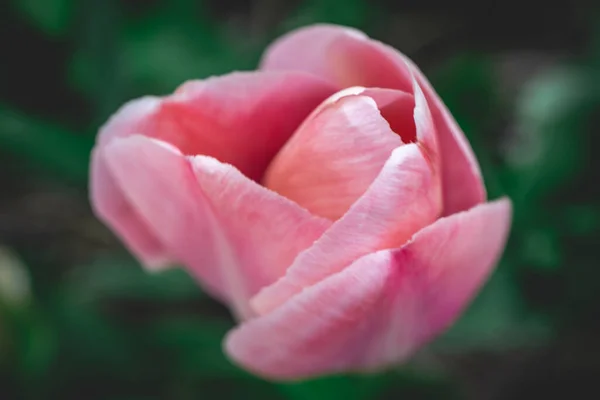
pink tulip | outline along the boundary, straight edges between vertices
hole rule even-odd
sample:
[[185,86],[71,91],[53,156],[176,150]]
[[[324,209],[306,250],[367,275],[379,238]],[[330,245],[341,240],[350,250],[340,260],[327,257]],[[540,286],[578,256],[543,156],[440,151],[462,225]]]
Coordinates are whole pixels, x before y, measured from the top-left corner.
[[347,371],[372,371],[405,361],[419,348],[446,329],[460,314],[490,274],[503,249],[510,225],[511,205],[508,199],[487,202],[478,164],[463,133],[424,76],[411,61],[397,51],[353,29],[322,25],[299,29],[279,39],[266,52],[259,70],[188,82],[167,97],[145,97],[126,104],[101,129],[92,159],[91,198],[96,213],[123,241],[148,269],[159,269],[174,263],[184,265],[207,291],[228,305],[241,323],[225,337],[225,350],[236,363],[259,375],[275,379],[295,379]]

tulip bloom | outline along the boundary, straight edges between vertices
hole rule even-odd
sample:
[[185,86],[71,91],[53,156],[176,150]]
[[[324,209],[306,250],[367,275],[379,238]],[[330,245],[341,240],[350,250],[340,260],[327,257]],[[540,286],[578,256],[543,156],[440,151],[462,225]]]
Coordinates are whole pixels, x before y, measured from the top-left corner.
[[183,265],[207,292],[228,305],[241,324],[225,337],[224,349],[235,362],[257,374],[274,379],[295,379],[347,371],[371,371],[402,362],[455,321],[491,272],[504,247],[510,225],[511,207],[508,198],[488,202],[476,158],[458,125],[419,69],[401,53],[350,28],[321,25],[303,28],[281,37],[267,50],[258,70],[187,82],[167,97],[145,97],[126,104],[102,127],[92,156],[91,199],[96,215],[110,227],[149,270],[176,264]]

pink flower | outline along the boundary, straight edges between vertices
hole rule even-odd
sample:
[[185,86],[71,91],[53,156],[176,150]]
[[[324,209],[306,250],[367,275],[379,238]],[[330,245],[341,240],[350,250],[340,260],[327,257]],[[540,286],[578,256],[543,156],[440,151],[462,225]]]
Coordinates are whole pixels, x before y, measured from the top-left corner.
[[510,225],[511,207],[509,199],[487,202],[478,164],[463,133],[421,72],[407,57],[351,28],[321,25],[300,29],[279,39],[266,51],[259,70],[188,82],[166,97],[145,97],[126,104],[100,131],[92,162],[91,197],[96,214],[109,225],[148,269],[157,269],[175,263],[184,265],[206,291],[228,304],[241,323],[225,339],[225,350],[235,362],[259,375],[275,379],[295,379],[338,372],[375,370],[403,361],[455,321],[489,275],[503,249]]

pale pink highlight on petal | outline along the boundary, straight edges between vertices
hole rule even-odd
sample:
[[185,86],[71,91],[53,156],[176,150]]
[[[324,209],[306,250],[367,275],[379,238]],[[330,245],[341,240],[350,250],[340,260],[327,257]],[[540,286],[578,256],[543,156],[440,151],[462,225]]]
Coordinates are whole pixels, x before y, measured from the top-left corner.
[[330,225],[329,221],[312,215],[293,202],[265,188],[250,180],[233,167],[209,157],[197,156],[191,160],[195,175],[201,189],[208,200],[221,229],[230,242],[230,265],[213,266],[229,277],[227,290],[229,301],[236,305],[242,305],[245,309],[243,316],[247,317],[252,314],[247,308],[248,299],[255,294],[263,287],[274,282],[283,275],[298,253],[312,245]]
[[105,161],[122,194],[126,199],[134,213],[139,216],[173,257],[177,261],[187,266],[192,274],[199,278],[205,289],[222,300],[226,295],[227,290],[217,268],[225,254],[221,251],[223,247],[222,238],[215,234],[218,228],[215,218],[197,183],[187,159],[176,149],[166,143],[139,135],[134,135],[124,138],[113,139],[103,150]]
[[432,118],[432,114],[429,106],[419,86],[413,80],[415,105],[413,118],[416,128],[416,137],[417,141],[425,153],[435,170],[436,175],[440,175],[442,182],[442,191],[443,189],[443,169],[440,173],[440,169],[443,168],[440,161],[439,147],[437,137],[437,132],[435,124]]
[[148,270],[159,270],[171,266],[173,262],[167,251],[149,227],[137,213],[123,194],[120,188],[116,183],[108,169],[102,153],[103,148],[96,148],[92,154],[90,185],[90,196],[93,200],[91,204],[97,217],[110,226],[130,250]]
[[350,96],[339,99],[308,119],[285,145],[270,165],[264,180],[265,186],[294,201],[314,214],[334,220],[339,218],[366,190],[379,173],[394,149],[402,145],[401,137],[391,130],[389,125],[381,115],[374,100],[365,96]]
[[[446,106],[424,75],[413,62],[404,56],[400,55],[404,61],[412,70],[430,106],[432,116],[436,126],[438,142],[442,153],[442,166],[444,201],[444,215],[450,215],[456,212],[463,211],[475,205],[485,201],[487,196],[479,165],[471,147],[463,132]],[[398,52],[390,48],[390,51]]]
[[431,166],[417,144],[409,144],[396,149],[387,161],[380,174],[362,197],[349,209],[348,213],[335,223],[312,247],[301,253],[288,270],[286,275],[274,284],[264,289],[252,300],[252,304],[258,313],[263,314],[272,310],[303,289],[312,285],[329,276],[342,270],[358,258],[381,249],[401,246],[415,233],[436,220],[441,209],[441,200],[440,185],[432,170]]
[[355,29],[330,25],[315,25],[290,32],[272,44],[266,51],[260,67],[265,70],[296,70],[305,71],[327,79],[341,87],[353,86],[380,87],[398,89],[412,93],[414,80],[420,86],[429,105],[436,129],[442,166],[441,171],[443,178],[444,208],[443,216],[465,210],[485,200],[486,196],[478,163],[466,138],[443,102],[436,93],[420,70],[406,57],[391,47],[369,38]]
[[458,317],[490,274],[502,251],[509,231],[511,210],[510,201],[504,199],[479,205],[468,211],[443,218],[415,235],[413,240],[400,249],[382,251],[364,256],[345,269],[304,290],[270,313],[243,324],[229,333],[225,343],[226,351],[238,363],[257,374],[273,379],[298,379],[344,371],[365,371],[376,370],[404,361],[423,345],[445,329]]

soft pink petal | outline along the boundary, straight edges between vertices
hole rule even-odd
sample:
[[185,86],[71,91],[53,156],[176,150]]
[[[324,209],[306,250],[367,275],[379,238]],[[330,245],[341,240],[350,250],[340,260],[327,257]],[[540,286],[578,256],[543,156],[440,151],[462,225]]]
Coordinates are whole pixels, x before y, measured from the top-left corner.
[[422,73],[411,61],[391,47],[370,39],[361,32],[354,29],[330,25],[317,25],[296,30],[277,40],[265,53],[262,63],[262,70],[292,70],[305,71],[329,80],[341,87],[358,86],[391,88],[411,92],[415,79],[422,90],[431,110],[437,133],[442,164],[444,203],[444,215],[449,215],[455,212],[465,210],[485,200],[486,196],[478,164],[468,142],[446,107]]
[[420,347],[449,326],[460,314],[487,278],[501,253],[509,230],[511,208],[508,199],[482,204],[468,211],[444,218],[418,233],[411,242],[399,249],[382,251],[370,254],[358,260],[349,267],[306,289],[270,313],[246,322],[228,334],[225,345],[228,353],[237,363],[259,375],[274,379],[296,379],[345,371],[374,370],[405,361]]
[[105,147],[113,140],[139,134],[165,141],[176,147],[185,154],[199,154],[215,156],[238,166],[252,178],[259,179],[270,160],[303,120],[321,101],[334,92],[333,86],[320,79],[301,72],[255,72],[251,73],[236,73],[221,77],[189,82],[181,86],[175,94],[163,98],[148,96],[126,103],[101,129],[91,163],[90,199],[97,216],[112,228],[144,265],[151,269],[160,268],[173,263],[173,256],[167,253],[167,245],[161,242],[160,237],[139,214],[136,206],[132,205],[114,180],[113,174],[107,169],[103,155]]
[[[438,141],[442,154],[442,167],[444,202],[444,215],[450,215],[456,212],[463,211],[475,205],[485,201],[487,196],[478,162],[468,141],[448,109],[427,79],[414,63],[406,57],[401,55],[402,59],[412,70],[430,106],[431,112],[436,128]],[[396,51],[390,48],[389,51]]]
[[[342,216],[355,201],[363,194],[379,173],[394,149],[402,145],[401,137],[391,130],[389,125],[379,112],[376,102],[371,97],[351,95],[338,99],[311,116],[285,145],[272,162],[265,176],[264,182],[265,186],[294,201],[314,214],[334,220]],[[412,96],[404,94],[407,109],[412,110]],[[414,131],[414,123],[408,128]]]
[[348,91],[356,95],[371,97],[376,103],[379,111],[394,132],[400,136],[404,143],[418,143],[437,172],[439,168],[439,153],[436,135],[435,125],[433,121],[431,111],[422,91],[415,79],[412,80],[413,95],[394,89],[368,88],[354,87],[340,91],[336,95]]
[[91,204],[97,217],[113,229],[129,249],[140,261],[145,267],[151,270],[162,269],[172,264],[171,257],[149,227],[127,200],[108,169],[102,153],[102,148],[96,148],[92,154],[90,189]]
[[114,115],[100,131],[99,144],[104,145],[114,138],[140,134],[162,140],[175,146],[187,155],[204,155],[211,156],[235,166],[252,179],[259,180],[272,158],[310,112],[320,103],[335,91],[334,86],[317,77],[301,72],[264,71],[260,72],[240,72],[204,80],[187,82],[172,95],[163,98],[146,97],[130,102]]
[[417,142],[417,130],[415,122],[415,111],[416,105],[414,96],[402,91],[392,89],[370,88],[364,88],[361,92],[355,94],[371,98],[374,100],[381,115],[389,125],[392,131],[401,137],[403,143],[408,143]]
[[286,270],[299,253],[313,244],[331,224],[329,221],[312,215],[293,202],[261,186],[247,178],[231,165],[221,163],[215,159],[203,156],[197,156],[192,159],[193,168],[198,182],[230,243],[230,262],[220,267],[223,275],[227,274],[229,301],[243,309],[241,315],[246,317],[252,314],[248,307],[248,300],[263,287],[272,283],[285,274]]
[[[221,251],[223,238],[218,235],[218,224],[208,203],[196,181],[193,171],[187,159],[175,148],[165,143],[139,135],[133,135],[125,138],[114,139],[103,148],[103,157],[116,185],[115,192],[124,198],[134,214],[138,216],[177,262],[186,264],[210,292],[222,298],[226,295],[226,288],[217,267],[226,255]],[[111,227],[118,231],[118,226]]]
[[225,340],[226,351],[233,360],[242,366],[259,375],[271,378],[295,379],[359,367],[351,364],[360,359],[361,355],[368,343],[356,343],[355,336],[364,336],[365,325],[364,320],[374,312],[386,291],[386,285],[397,274],[388,254],[380,253],[365,257],[343,271],[308,289],[270,314],[248,321],[229,333]]
[[136,134],[144,134],[148,132],[160,138],[154,127],[157,117],[160,111],[163,99],[156,96],[145,96],[130,101],[121,106],[119,110],[112,115],[105,124],[101,127],[97,136],[97,147],[101,147],[109,143],[112,139],[125,137]]
[[407,68],[399,68],[396,56],[383,51],[382,47],[377,45],[364,34],[356,29],[332,25],[321,24],[298,29],[287,34],[278,39],[265,51],[261,64],[261,70],[292,70],[305,71],[333,82],[341,88],[359,86],[397,89],[407,92],[412,92],[411,73]]
[[138,135],[122,139],[115,139],[105,147],[105,158],[118,186],[129,203],[174,257],[188,269],[210,292],[228,303],[239,318],[249,317],[252,313],[247,301],[262,287],[271,283],[281,276],[296,255],[315,241],[330,224],[326,221],[312,216],[292,202],[260,186],[247,178],[233,167],[204,156],[189,158],[167,143]]
[[381,249],[398,247],[405,243],[413,234],[435,221],[441,209],[441,199],[439,179],[434,174],[430,164],[418,145],[413,143],[396,148],[387,161],[380,174],[366,192],[349,210],[341,219],[335,222],[332,226],[312,247],[301,253],[288,270],[285,276],[272,285],[262,290],[252,301],[253,306],[257,312],[262,314],[270,311],[304,289],[342,270],[358,258]]
[[[396,119],[390,124],[398,132],[402,132],[418,142],[403,146],[394,151],[379,175],[365,193],[331,229],[311,247],[299,255],[284,277],[272,285],[265,288],[252,300],[253,306],[259,313],[264,313],[276,307],[303,289],[341,270],[358,258],[381,249],[401,246],[415,233],[435,221],[440,214],[442,208],[441,185],[434,129],[429,109],[420,89],[416,85],[415,98],[397,90],[381,89],[348,88],[331,97],[336,100],[343,99],[343,93],[367,96],[375,101],[382,114],[393,114]],[[366,147],[361,145],[356,150],[360,156]],[[298,159],[302,160],[311,156],[307,155]]]

